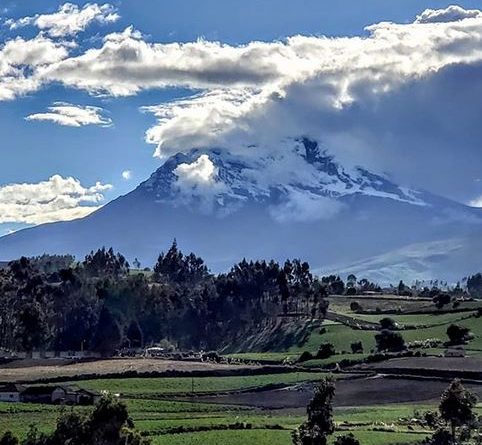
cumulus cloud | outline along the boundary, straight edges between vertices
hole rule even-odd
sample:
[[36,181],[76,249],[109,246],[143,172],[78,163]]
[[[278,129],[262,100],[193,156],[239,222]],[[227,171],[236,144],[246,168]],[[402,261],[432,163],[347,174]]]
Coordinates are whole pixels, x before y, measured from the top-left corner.
[[183,163],[176,167],[174,174],[178,176],[178,181],[191,186],[197,186],[212,183],[217,172],[217,170],[213,163],[210,159],[208,155],[202,154],[197,160],[192,163]]
[[33,121],[49,121],[63,126],[80,127],[90,125],[96,125],[104,127],[112,126],[112,121],[110,118],[103,116],[104,109],[92,106],[81,106],[63,102],[56,102],[54,105],[48,108],[49,112],[32,114],[26,117],[26,120]]
[[195,201],[199,206],[200,210],[207,213],[212,211],[218,195],[226,190],[225,184],[217,179],[218,169],[211,160],[208,155],[202,154],[193,163],[183,163],[178,165],[173,172],[177,177],[174,187],[177,187],[179,193],[178,204],[187,203],[191,204]]
[[130,180],[132,177],[132,171],[130,170],[124,170],[121,175],[124,180]]
[[79,180],[72,177],[63,177],[59,175],[53,175],[49,180],[36,183],[23,183],[0,186],[0,223],[14,223],[39,224],[60,221],[70,220],[86,216],[99,208],[104,198],[103,193],[113,187],[108,184],[102,184],[98,182],[93,186],[89,187],[82,186]]
[[[13,97],[58,81],[67,87],[82,89],[94,95],[129,96],[148,89],[174,87],[192,89],[192,96],[142,110],[153,113],[157,121],[146,133],[146,141],[156,146],[155,155],[161,157],[196,147],[217,147],[257,156],[257,151],[278,151],[286,147],[278,142],[289,137],[308,136],[323,142],[330,151],[347,162],[359,163],[398,175],[407,181],[455,196],[457,191],[447,189],[446,177],[456,177],[455,164],[462,173],[458,179],[463,180],[471,168],[481,170],[480,156],[453,157],[453,147],[469,152],[474,147],[479,124],[473,124],[480,106],[477,102],[482,62],[482,12],[453,6],[442,10],[428,10],[420,14],[413,23],[401,24],[384,22],[368,27],[364,37],[339,37],[293,36],[281,41],[251,43],[236,46],[202,40],[196,42],[163,44],[149,41],[132,27],[106,36],[99,46],[72,56],[65,44],[38,37],[60,53],[50,60],[31,64],[0,60],[0,100]],[[437,169],[438,175],[427,175],[427,163]]]
[[68,48],[72,45],[67,43],[56,43],[41,35],[39,35],[32,39],[26,40],[20,37],[10,40],[0,46],[0,100],[11,100],[18,96],[37,90],[42,85],[42,81],[33,74],[39,67],[45,66],[58,61],[68,56]]
[[21,18],[17,20],[9,20],[5,23],[13,30],[25,26],[33,25],[43,31],[46,31],[51,37],[61,37],[72,36],[85,30],[91,23],[96,22],[101,24],[112,23],[118,20],[119,16],[113,6],[109,4],[98,5],[97,3],[87,3],[81,8],[77,5],[70,3],[65,3],[59,7],[57,12],[50,14],[38,14],[34,16]]
[[[367,28],[369,37],[333,38],[294,36],[283,42],[253,43],[238,47],[197,41],[194,62],[190,56],[190,51],[181,44],[169,49],[174,52],[164,59],[164,65],[175,59],[190,60],[192,64],[180,73],[178,85],[203,89],[202,93],[190,98],[146,109],[158,116],[158,124],[146,132],[146,141],[157,145],[156,156],[166,155],[195,146],[207,146],[214,143],[223,146],[234,146],[244,139],[250,141],[271,135],[279,139],[290,135],[315,133],[325,138],[324,128],[329,120],[320,118],[336,119],[344,110],[366,104],[376,105],[377,101],[413,82],[422,81],[455,64],[473,64],[482,60],[482,18],[439,24],[423,24],[416,23],[405,25],[383,23]],[[163,69],[161,74],[150,68],[142,77],[120,75],[131,82],[119,79],[124,86],[122,93],[129,94],[147,86],[153,86],[154,79],[161,85],[173,82],[166,77],[173,69]],[[130,61],[135,67],[141,60],[152,60],[159,51],[165,50],[164,46],[148,45],[126,36],[115,43],[134,56]],[[85,89],[101,89],[97,78],[97,86],[84,84]],[[65,65],[63,61],[58,64],[57,77]],[[110,45],[109,52],[111,56],[119,50]],[[104,46],[94,58],[99,58],[108,46]],[[141,52],[133,50],[138,44],[144,48]],[[310,125],[314,115],[317,119],[316,126]],[[205,70],[200,70],[196,64],[202,64]],[[241,64],[245,70],[235,70]],[[113,95],[122,92],[110,90]],[[272,119],[274,114],[282,120]]]
[[433,10],[435,9],[428,9],[423,12],[417,16],[415,23],[433,23],[452,22],[466,19],[471,18],[480,18],[482,14],[480,10],[467,10],[457,5],[451,5],[445,9]]

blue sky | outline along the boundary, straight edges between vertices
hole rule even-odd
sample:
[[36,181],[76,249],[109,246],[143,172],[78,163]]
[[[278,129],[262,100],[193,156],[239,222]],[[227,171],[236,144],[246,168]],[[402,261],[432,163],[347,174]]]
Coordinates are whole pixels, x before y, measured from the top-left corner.
[[[81,89],[53,80],[7,100],[0,100],[0,131],[3,136],[0,146],[0,188],[7,184],[38,183],[56,175],[75,178],[84,187],[91,187],[97,182],[113,186],[101,191],[105,202],[129,191],[146,178],[161,164],[162,160],[152,156],[156,146],[145,142],[145,132],[157,123],[153,113],[139,111],[142,106],[154,106],[200,92],[202,88],[187,88],[183,84],[162,88],[146,88],[134,94],[123,95],[94,91],[91,87]],[[103,37],[114,32],[120,32],[131,25],[142,34],[142,41],[149,43],[192,42],[201,38],[207,41],[219,41],[234,47],[257,40],[272,42],[294,35],[346,37],[367,35],[366,26],[384,21],[409,24],[425,9],[445,9],[452,3],[445,1],[394,0],[354,0],[332,1],[306,0],[302,2],[279,0],[247,0],[240,2],[185,0],[168,1],[154,0],[116,0],[109,3],[119,17],[115,21],[104,23],[94,21],[82,30],[68,36],[46,37],[55,42],[75,41],[78,47],[69,49],[71,57],[82,54],[90,48],[101,48]],[[39,32],[49,35],[49,28],[40,31],[35,24],[10,28],[4,21],[17,21],[24,17],[54,13],[65,3],[51,0],[35,1],[2,1],[0,46],[19,36],[25,40],[35,39]],[[102,115],[113,122],[107,127],[95,124],[76,127],[62,125],[46,119],[25,120],[27,116],[45,112],[58,101],[81,107],[90,106],[102,108]],[[452,192],[439,181],[423,183],[419,185],[455,199],[467,202],[482,193],[475,167],[480,165],[480,154],[470,151],[470,164],[474,165],[474,172],[469,168],[464,176],[470,176],[461,188]],[[0,234],[31,223],[20,220],[0,223]],[[478,8],[480,1],[458,1],[458,5],[465,9]],[[123,171],[131,171],[130,179],[122,178]],[[81,9],[88,2],[73,2]],[[379,155],[366,152],[367,159]],[[388,163],[380,168],[391,171]],[[440,156],[451,157],[444,150]],[[414,162],[428,162],[427,157]],[[25,74],[28,78],[30,67],[26,67]],[[418,182],[416,176],[411,181]]]

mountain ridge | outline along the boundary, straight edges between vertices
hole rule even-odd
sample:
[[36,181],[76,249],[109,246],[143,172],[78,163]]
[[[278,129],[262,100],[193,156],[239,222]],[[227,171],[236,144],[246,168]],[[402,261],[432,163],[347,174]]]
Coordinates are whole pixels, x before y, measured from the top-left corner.
[[[224,270],[243,258],[273,258],[281,261],[289,257],[301,257],[322,273],[337,264],[341,270],[348,270],[351,263],[360,274],[364,263],[368,266],[366,271],[383,281],[383,275],[390,279],[390,262],[394,257],[386,257],[387,264],[368,261],[411,245],[436,242],[458,238],[470,240],[482,235],[482,216],[480,210],[422,191],[400,187],[388,179],[361,167],[345,168],[315,142],[305,138],[291,140],[292,147],[278,155],[269,152],[244,155],[232,154],[220,149],[196,149],[170,157],[145,181],[129,193],[114,200],[87,217],[75,221],[52,223],[23,230],[0,238],[0,259],[5,260],[44,253],[71,253],[80,258],[91,250],[105,246],[118,250],[131,260],[137,257],[143,265],[151,266],[160,252],[176,237],[182,249],[196,252],[216,271]],[[466,268],[468,274],[482,261],[482,257],[472,256],[455,269],[447,260],[445,270],[434,268],[436,272],[451,275],[437,278],[456,279],[452,271]],[[410,267],[399,267],[400,255],[391,267],[410,275]],[[430,273],[430,260],[423,271],[412,268],[417,275]],[[380,275],[373,267],[387,271]]]

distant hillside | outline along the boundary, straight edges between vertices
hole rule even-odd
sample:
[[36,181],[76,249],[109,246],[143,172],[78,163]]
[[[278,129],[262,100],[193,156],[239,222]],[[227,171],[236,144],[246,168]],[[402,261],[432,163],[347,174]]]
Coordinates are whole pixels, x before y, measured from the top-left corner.
[[130,193],[115,200],[89,216],[75,221],[47,224],[13,233],[0,239],[0,259],[9,260],[24,255],[33,256],[45,253],[71,253],[82,259],[89,251],[105,246],[120,251],[131,261],[138,257],[142,267],[153,265],[160,251],[165,250],[175,237],[183,250],[198,252],[213,271],[222,271],[241,259],[273,258],[280,261],[290,257],[299,257],[309,262],[312,268],[322,273],[331,270],[355,271],[383,282],[391,282],[395,276],[407,280],[440,278],[456,281],[464,274],[476,272],[482,263],[482,249],[474,248],[482,238],[482,214],[480,210],[420,191],[407,189],[362,168],[345,168],[324,152],[315,141],[293,140],[286,148],[291,160],[268,158],[264,159],[235,156],[219,150],[196,150],[171,157],[147,180]]

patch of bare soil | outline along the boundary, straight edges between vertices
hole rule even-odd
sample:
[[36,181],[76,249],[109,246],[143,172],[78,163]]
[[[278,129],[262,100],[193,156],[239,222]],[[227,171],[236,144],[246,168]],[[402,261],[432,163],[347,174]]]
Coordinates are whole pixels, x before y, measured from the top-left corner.
[[[397,403],[420,402],[426,402],[438,400],[440,395],[447,386],[447,382],[434,380],[393,379],[393,378],[376,377],[363,379],[344,380],[336,382],[336,393],[334,404],[339,407],[364,406]],[[214,403],[250,406],[265,409],[285,409],[294,410],[306,407],[313,394],[313,385],[303,385],[279,390],[202,397],[195,400]],[[481,397],[482,393],[482,385],[465,385]]]
[[131,359],[113,359],[74,363],[70,361],[56,360],[41,360],[37,362],[31,360],[25,361],[21,360],[9,363],[0,367],[0,382],[24,382],[65,377],[101,375],[123,374],[131,372],[144,373],[163,373],[172,371],[181,372],[226,371],[253,368],[252,366],[226,365],[221,364],[153,359],[135,358]]
[[409,370],[423,370],[450,371],[473,372],[478,372],[482,371],[482,359],[471,357],[409,357],[405,358],[398,358],[378,363],[363,365],[360,368],[378,370],[387,370],[396,369],[401,370],[405,369]]

